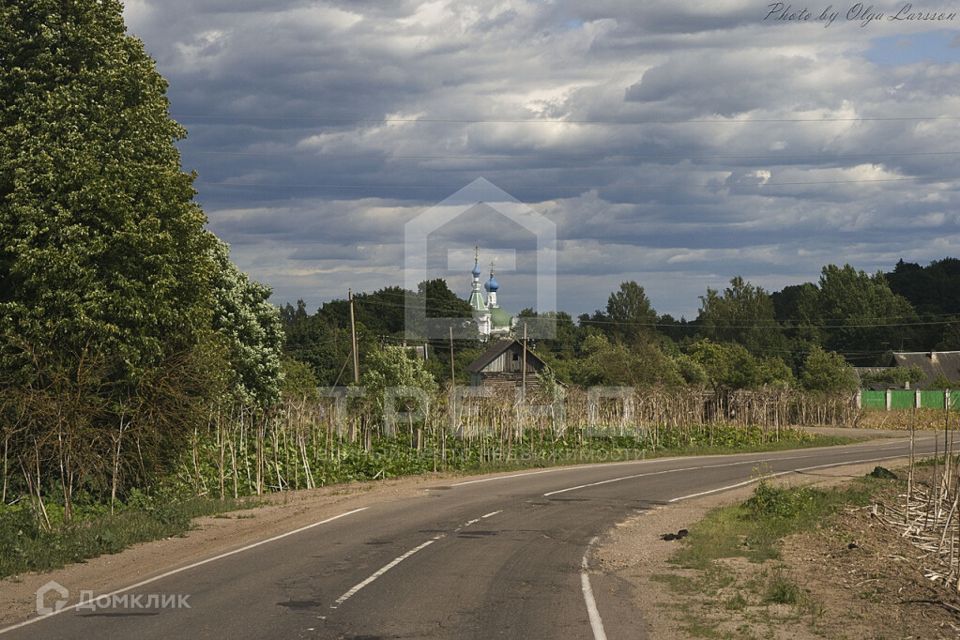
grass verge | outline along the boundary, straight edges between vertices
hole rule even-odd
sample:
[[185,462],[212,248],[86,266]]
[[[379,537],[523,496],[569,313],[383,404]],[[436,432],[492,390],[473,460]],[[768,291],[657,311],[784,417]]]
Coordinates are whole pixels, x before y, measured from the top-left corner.
[[691,637],[718,638],[737,638],[780,637],[778,629],[783,623],[807,620],[815,626],[824,606],[792,577],[780,556],[781,543],[785,537],[831,525],[833,516],[845,507],[867,505],[880,490],[890,485],[891,480],[865,476],[839,488],[823,489],[809,486],[781,487],[762,480],[749,499],[741,503],[716,509],[690,528],[689,534],[669,560],[674,570],[652,577],[674,595],[672,602],[684,631]]
[[81,506],[71,522],[64,522],[62,515],[52,504],[48,509],[51,520],[51,528],[40,527],[31,509],[25,505],[0,506],[0,578],[33,571],[47,571],[104,554],[112,554],[138,543],[181,535],[190,529],[194,518],[257,506],[260,502],[252,499],[218,500],[203,498],[178,499],[167,496],[150,497],[136,493],[128,502],[113,513],[101,505]]
[[836,489],[820,489],[813,487],[779,487],[763,481],[757,487],[752,497],[743,503],[714,510],[703,520],[692,528],[684,546],[674,556],[672,561],[683,568],[706,569],[715,559],[741,557],[756,563],[778,558],[778,544],[785,536],[818,527],[842,505],[866,505],[875,489],[881,481],[868,477],[856,481],[845,487]]

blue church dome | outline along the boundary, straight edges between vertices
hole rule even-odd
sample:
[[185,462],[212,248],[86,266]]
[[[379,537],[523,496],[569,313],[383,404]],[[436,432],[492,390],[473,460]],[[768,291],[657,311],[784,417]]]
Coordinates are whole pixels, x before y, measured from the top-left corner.
[[475,262],[475,266],[473,267],[472,272],[471,272],[474,278],[479,278],[481,274],[481,270],[477,262]]
[[493,274],[491,273],[490,279],[486,282],[484,286],[487,292],[496,292],[499,288],[499,284],[496,280]]

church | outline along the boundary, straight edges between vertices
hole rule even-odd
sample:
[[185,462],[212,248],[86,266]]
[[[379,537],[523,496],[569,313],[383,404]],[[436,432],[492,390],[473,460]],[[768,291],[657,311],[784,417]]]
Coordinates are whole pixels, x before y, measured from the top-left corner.
[[479,264],[479,250],[478,246],[475,250],[475,264],[472,271],[472,289],[468,301],[472,309],[474,318],[478,325],[478,330],[481,340],[485,341],[509,336],[512,332],[517,320],[498,305],[497,298],[499,284],[496,280],[492,264],[489,280],[483,284],[483,289],[488,293],[485,301],[481,288],[480,278],[482,273]]

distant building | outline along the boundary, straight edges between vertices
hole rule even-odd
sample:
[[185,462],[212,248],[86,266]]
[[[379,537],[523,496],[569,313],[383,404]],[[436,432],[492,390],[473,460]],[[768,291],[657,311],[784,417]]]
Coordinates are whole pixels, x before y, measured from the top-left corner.
[[[514,389],[522,384],[523,376],[523,344],[513,338],[497,340],[467,367],[472,385]],[[526,383],[528,391],[533,391],[538,385],[537,373],[547,367],[546,363],[528,348],[526,352]]]
[[[928,389],[932,387],[937,380],[945,380],[951,384],[951,388],[960,389],[960,351],[933,351],[931,352],[893,352],[891,365],[884,367],[857,367],[856,370],[861,379],[882,378],[885,373],[901,368],[910,368],[915,367],[922,372],[923,378],[913,385],[907,384],[906,388]],[[879,381],[862,385],[864,388],[880,390],[897,386],[889,383]]]
[[938,378],[946,380],[960,388],[960,351],[937,351],[932,352],[893,352],[894,366],[907,368],[915,366],[924,373],[924,379],[917,384],[917,388],[929,388]]
[[516,323],[516,319],[500,307],[497,301],[497,293],[500,286],[495,277],[492,265],[489,279],[483,286],[487,293],[487,297],[485,301],[481,290],[480,277],[482,273],[479,266],[479,248],[475,248],[475,264],[471,273],[473,277],[472,288],[468,301],[473,311],[474,317],[478,325],[478,329],[481,340],[485,341],[491,338],[505,337],[510,335]]

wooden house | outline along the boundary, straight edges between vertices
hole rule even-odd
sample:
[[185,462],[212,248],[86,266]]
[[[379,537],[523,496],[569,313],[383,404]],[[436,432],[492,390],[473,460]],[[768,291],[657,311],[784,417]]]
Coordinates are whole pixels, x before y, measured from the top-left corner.
[[[514,339],[501,339],[493,343],[476,359],[467,367],[472,386],[487,386],[500,388],[511,391],[523,385],[523,359],[524,347],[522,343]],[[529,348],[526,351],[526,387],[528,392],[532,392],[539,386],[537,374],[548,365]]]

